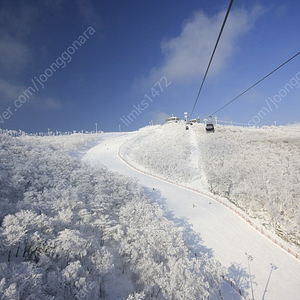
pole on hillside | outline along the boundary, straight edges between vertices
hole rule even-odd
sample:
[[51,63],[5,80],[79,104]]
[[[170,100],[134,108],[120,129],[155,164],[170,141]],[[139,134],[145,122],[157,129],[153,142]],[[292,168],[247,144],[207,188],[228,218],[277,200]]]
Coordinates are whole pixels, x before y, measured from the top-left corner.
[[251,289],[252,295],[252,300],[255,300],[254,295],[253,287],[252,283],[252,279],[250,269],[250,261],[253,261],[253,257],[252,256],[247,254],[247,251],[245,254],[247,257],[248,261],[249,277]]

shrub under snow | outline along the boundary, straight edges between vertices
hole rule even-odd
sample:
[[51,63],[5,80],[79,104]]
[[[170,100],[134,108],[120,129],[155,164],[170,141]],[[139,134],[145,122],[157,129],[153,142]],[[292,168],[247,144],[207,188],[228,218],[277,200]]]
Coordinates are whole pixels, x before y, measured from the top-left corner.
[[198,175],[192,163],[191,156],[191,148],[190,135],[186,133],[184,123],[173,123],[162,126],[148,127],[148,130],[142,130],[140,134],[121,147],[121,155],[126,157],[127,160],[152,173],[160,175],[174,182],[192,182]]
[[28,137],[14,138],[0,135],[0,189],[0,299],[114,299],[118,298],[139,299],[201,299],[209,295],[209,290],[220,288],[220,266],[204,255],[195,257],[186,244],[184,235],[174,223],[166,218],[160,206],[149,202],[140,186],[132,179],[113,173],[102,167],[92,168],[68,153],[84,146],[86,140],[81,135],[73,136],[70,143],[60,137]]
[[[200,173],[201,179],[198,184],[198,188],[207,188],[212,192],[228,198],[250,215],[261,220],[267,228],[272,230],[285,239],[300,245],[300,134],[300,126],[249,128],[217,125],[215,133],[206,133],[204,124],[195,124],[185,131],[185,124],[168,124],[148,130],[142,131],[140,135],[125,144],[121,149],[121,153],[126,159],[140,168],[182,184],[194,183]],[[198,151],[193,151],[196,139]]]
[[260,219],[268,229],[275,229],[277,234],[285,239],[300,245],[300,126],[271,127],[255,128],[247,128],[232,126],[222,126],[218,125],[214,134],[206,134],[201,126],[195,128],[198,137],[199,149],[203,165],[206,172],[207,181],[211,191],[227,198],[252,216]]

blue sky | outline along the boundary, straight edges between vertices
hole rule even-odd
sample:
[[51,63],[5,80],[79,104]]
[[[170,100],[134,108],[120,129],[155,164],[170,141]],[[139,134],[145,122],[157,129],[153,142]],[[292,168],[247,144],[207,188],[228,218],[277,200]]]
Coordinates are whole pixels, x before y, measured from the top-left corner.
[[[111,131],[124,131],[135,130],[152,122],[159,123],[172,114],[182,118],[185,111],[191,113],[200,85],[230,1],[78,1],[47,0],[37,1],[11,1],[3,0],[0,5],[0,128],[6,129],[23,130],[27,132],[64,131],[93,131],[97,122],[98,130]],[[263,1],[235,0],[203,89],[192,117],[204,118],[217,110],[300,50],[300,41],[298,37],[300,2],[293,0],[288,1],[270,0]],[[217,113],[217,119],[262,126],[274,124],[281,125],[300,122],[300,55],[287,65],[233,103]]]

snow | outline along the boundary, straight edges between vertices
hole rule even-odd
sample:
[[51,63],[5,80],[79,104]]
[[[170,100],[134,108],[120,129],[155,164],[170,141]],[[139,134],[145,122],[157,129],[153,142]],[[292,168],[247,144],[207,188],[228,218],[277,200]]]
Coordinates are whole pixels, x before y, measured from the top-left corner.
[[209,186],[211,192],[227,197],[234,203],[250,215],[260,220],[265,228],[281,236],[284,240],[299,245],[300,235],[300,188],[299,184],[300,178],[300,126],[253,128],[246,128],[230,126],[218,126],[215,135],[207,135],[199,125],[193,128],[198,137],[199,147]]
[[[298,299],[300,294],[298,279],[300,272],[300,261],[294,254],[300,252],[297,245],[299,230],[299,127],[271,127],[259,129],[217,125],[215,134],[205,134],[203,124],[194,124],[187,132],[183,123],[160,126],[150,126],[135,132],[121,133],[104,133],[92,135],[76,134],[69,136],[22,136],[17,138],[0,135],[0,156],[1,160],[0,191],[0,299],[47,299],[53,298],[96,299],[148,299],[152,297],[159,299],[204,299],[210,299],[252,299],[248,262],[250,267],[255,299]],[[248,261],[248,255],[253,256],[253,261]]]
[[152,130],[144,132],[121,147],[121,155],[125,155],[130,163],[137,166],[142,170],[158,175],[165,179],[199,189],[207,190],[215,194],[228,198],[233,203],[259,222],[262,228],[275,233],[289,243],[289,248],[299,244],[300,230],[300,187],[298,183],[300,179],[300,126],[253,128],[245,128],[233,126],[216,126],[217,130],[215,134],[206,134],[203,124],[195,124],[186,132],[182,124],[169,124]]
[[[135,170],[122,162],[118,156],[119,148],[130,138],[139,137],[139,132],[127,134],[123,133],[107,134],[104,141],[97,146],[88,151],[84,159],[92,164],[99,161],[105,164],[109,169],[137,178],[142,185],[150,192],[153,188],[159,191],[165,207],[169,212],[169,218],[188,222],[193,230],[199,234],[198,238],[200,239],[195,247],[195,251],[205,251],[217,259],[227,270],[227,277],[231,280],[251,298],[251,292],[249,282],[247,253],[253,256],[253,261],[250,263],[255,299],[297,299],[300,294],[300,286],[297,281],[300,273],[300,261],[283,250],[252,227],[235,213],[219,203],[199,194],[144,174]],[[140,170],[146,171],[147,167],[136,164]],[[128,155],[124,158],[132,163],[132,156]],[[142,151],[146,150],[138,144],[135,144]],[[167,159],[169,152],[162,152]],[[137,139],[133,139],[129,144],[133,145]],[[155,134],[149,129],[149,136]],[[127,155],[125,150],[122,155]],[[153,165],[150,172],[153,172]],[[152,148],[147,150],[151,152]]]
[[[110,152],[110,145],[106,144],[107,137],[111,138],[110,142],[114,142],[114,134],[106,136],[101,134],[90,139],[82,135],[54,138],[27,136],[15,138],[0,134],[1,175],[0,212],[0,294],[2,299],[99,299],[154,298],[159,300],[170,299],[202,299],[215,294],[220,288],[222,267],[212,258],[199,251],[197,256],[185,241],[194,234],[183,222],[179,228],[174,220],[168,219],[160,204],[162,200],[155,189],[150,197],[150,191],[144,189],[131,177],[127,177],[110,171],[97,159],[91,167],[80,159],[87,142],[93,144],[97,138],[101,142],[104,153]],[[75,155],[76,150],[81,152]]]

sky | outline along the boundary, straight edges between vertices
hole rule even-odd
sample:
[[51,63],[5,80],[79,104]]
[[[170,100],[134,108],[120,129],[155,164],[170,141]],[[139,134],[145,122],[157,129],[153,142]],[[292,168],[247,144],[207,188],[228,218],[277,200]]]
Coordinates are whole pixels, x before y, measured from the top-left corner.
[[230,1],[219,0],[205,1],[173,1],[169,0],[153,1],[94,1],[66,0],[14,1],[2,0],[0,6],[0,128],[25,131],[29,133],[55,131],[132,131],[151,124],[162,124],[171,113],[183,120],[186,111],[192,119],[198,117],[202,120],[211,115],[222,121],[260,126],[269,125],[283,125],[300,123],[300,55],[245,94],[215,114],[217,110],[300,51],[300,41],[298,37],[300,2],[295,0],[244,0],[234,1],[206,80],[194,111],[191,115],[196,98]]

